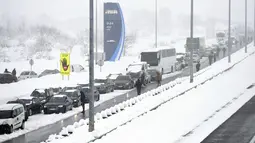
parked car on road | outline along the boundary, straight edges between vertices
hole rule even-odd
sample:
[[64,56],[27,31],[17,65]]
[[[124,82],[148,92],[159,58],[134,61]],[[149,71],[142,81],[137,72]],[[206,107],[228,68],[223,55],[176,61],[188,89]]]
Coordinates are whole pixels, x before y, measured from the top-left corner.
[[24,107],[20,104],[5,104],[0,106],[0,130],[1,134],[3,133],[7,133],[9,134],[13,132],[14,130],[19,128],[24,129],[25,127],[25,118]]
[[114,84],[113,80],[109,79],[95,79],[95,86],[99,92],[100,94],[112,92],[114,91]]
[[17,77],[9,73],[2,73],[4,74],[0,74],[0,84],[3,84],[17,82],[18,81]]
[[61,113],[59,112],[64,113],[68,111],[68,110],[72,110],[73,106],[73,102],[71,98],[70,98],[66,95],[54,95],[44,106],[44,114],[55,113]]
[[29,117],[29,112],[27,107],[26,109],[26,103],[24,101],[17,99],[16,100],[12,100],[7,102],[6,104],[21,104],[22,105],[24,109],[24,113],[25,117],[24,120],[27,121]]
[[42,88],[40,89],[36,89],[32,92],[30,96],[36,98],[38,98],[40,102],[42,102],[44,104],[48,102],[50,98],[54,95],[53,89],[52,88],[46,89]]
[[38,75],[33,71],[23,71],[18,78],[20,80],[24,80],[30,78],[38,78]]
[[[79,84],[82,86],[81,91],[82,92],[84,93],[85,97],[85,103],[88,103],[89,102],[90,90],[89,85],[87,84]],[[93,90],[94,94],[94,99],[95,101],[99,101],[100,99],[100,94],[96,87],[95,86]]]
[[76,89],[80,90],[81,88],[81,86],[76,84],[72,85],[69,85],[63,88],[62,91],[71,90],[75,90]]
[[120,75],[120,77],[119,75],[115,81],[115,89],[132,89],[134,87],[135,83],[131,77],[130,75]]
[[37,98],[29,96],[24,96],[26,97],[22,97],[18,99],[22,101],[25,103],[26,107],[26,108],[28,111],[29,116],[33,116],[32,115],[41,113],[43,109],[43,103]]
[[72,99],[73,103],[73,107],[79,107],[81,104],[80,96],[81,96],[80,90],[76,89],[72,90],[68,90],[60,92],[61,95],[66,95],[70,98]]
[[57,74],[61,72],[60,71],[56,69],[55,70],[51,70],[47,69],[45,70],[38,76],[39,78],[47,75]]

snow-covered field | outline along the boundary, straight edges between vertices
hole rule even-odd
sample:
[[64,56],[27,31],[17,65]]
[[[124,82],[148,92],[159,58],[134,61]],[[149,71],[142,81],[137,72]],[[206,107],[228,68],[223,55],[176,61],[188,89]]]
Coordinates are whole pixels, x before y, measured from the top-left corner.
[[[97,121],[96,131],[91,133],[86,132],[88,127],[86,125],[76,128],[73,134],[68,137],[53,141],[55,143],[76,142],[76,143],[88,141],[101,135],[115,128],[117,124],[121,125],[123,122],[133,118],[134,114],[141,115],[136,112],[148,111],[146,108],[155,106],[156,102],[161,103],[172,98],[182,92],[192,87],[196,87],[181,96],[175,98],[159,107],[158,109],[147,113],[140,117],[134,119],[132,122],[117,128],[116,130],[97,140],[96,142],[176,142],[192,142],[196,143],[202,140],[211,132],[225,120],[229,117],[242,105],[252,97],[255,90],[249,91],[245,91],[246,87],[253,83],[255,78],[254,74],[255,70],[251,66],[255,59],[255,55],[250,54],[255,51],[254,47],[250,45],[248,54],[246,54],[241,50],[231,56],[233,60],[231,64],[228,64],[226,58],[212,65],[207,71],[195,78],[195,82],[191,84],[187,80],[160,95],[152,96],[145,100],[140,102],[134,106],[126,109],[119,113],[106,119]],[[239,61],[241,61],[245,57],[249,57],[236,65],[230,70],[222,74],[217,74],[227,69]],[[191,131],[193,131],[188,138],[181,138]],[[202,82],[207,79],[212,79],[204,83]],[[86,139],[82,137],[86,135]],[[192,141],[188,139],[192,137]],[[205,129],[206,133],[202,131]],[[145,95],[140,96],[145,97]]]

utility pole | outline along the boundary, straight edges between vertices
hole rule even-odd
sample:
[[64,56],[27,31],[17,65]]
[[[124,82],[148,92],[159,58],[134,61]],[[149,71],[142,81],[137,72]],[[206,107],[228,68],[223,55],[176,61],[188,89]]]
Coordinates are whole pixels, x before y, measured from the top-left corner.
[[247,53],[247,0],[245,0],[245,53]]
[[94,130],[94,89],[93,91],[94,87],[94,7],[93,0],[90,0],[90,5],[89,9],[90,15],[89,14],[90,18],[89,33],[90,38],[89,43],[89,51],[90,55],[89,64],[89,86],[90,90],[89,103],[89,132],[95,131]]
[[193,0],[191,0],[191,12],[190,27],[190,32],[191,44],[186,46],[191,46],[187,48],[191,49],[190,50],[190,83],[193,83],[193,77],[194,79],[193,74],[193,49],[194,45],[193,47],[194,42],[193,37],[193,4],[194,6]]
[[96,52],[95,59],[97,65],[98,63],[97,64],[98,60],[98,45],[97,47],[98,42],[97,37],[98,39],[98,13],[97,15],[98,11],[97,9],[98,7],[97,0],[95,0],[95,6],[96,4],[95,9],[96,23],[95,22],[96,29],[95,27],[96,32],[95,30],[96,35],[95,38],[95,44]]
[[158,12],[157,7],[157,0],[155,0],[155,45],[156,49],[158,44],[156,43],[158,43],[157,40],[158,42],[157,37],[157,31],[158,33],[157,29],[158,31],[157,26],[157,10]]
[[231,51],[232,47],[231,34],[231,0],[229,0],[229,14],[228,29],[228,63],[231,63]]
[[254,1],[254,27],[253,32],[254,36],[253,34],[253,42],[255,47],[255,0]]

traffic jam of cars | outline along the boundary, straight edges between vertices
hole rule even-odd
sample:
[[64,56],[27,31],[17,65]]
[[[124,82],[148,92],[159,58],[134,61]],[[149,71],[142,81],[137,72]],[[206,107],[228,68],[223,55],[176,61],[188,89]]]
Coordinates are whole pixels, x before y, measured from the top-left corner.
[[[81,106],[81,92],[83,92],[85,96],[85,103],[89,103],[89,97],[90,91],[89,84],[88,83],[84,84],[79,84],[69,85],[64,87],[40,88],[33,90],[30,95],[20,97],[9,101],[5,104],[0,106],[0,124],[1,134],[5,133],[10,134],[16,129],[24,129],[25,125],[25,122],[29,122],[29,117],[38,114],[42,114],[65,113],[73,109]],[[113,92],[116,90],[129,90],[134,88],[136,80],[143,74],[145,75],[144,81],[141,83],[145,86],[151,82],[151,80],[155,80],[155,73],[156,71],[152,69],[148,69],[148,65],[144,62],[139,62],[134,64],[130,64],[127,70],[126,74],[120,73],[110,74],[103,78],[96,78],[93,91],[94,91],[94,96],[95,102],[100,100],[101,94],[105,94]],[[53,74],[57,73],[56,70],[46,70],[39,76],[41,77],[48,74]],[[30,73],[25,71],[20,74],[24,75],[28,75]],[[18,78],[22,79],[27,77],[23,76]],[[135,71],[130,69],[134,69],[135,67]],[[4,73],[10,75],[10,73]]]

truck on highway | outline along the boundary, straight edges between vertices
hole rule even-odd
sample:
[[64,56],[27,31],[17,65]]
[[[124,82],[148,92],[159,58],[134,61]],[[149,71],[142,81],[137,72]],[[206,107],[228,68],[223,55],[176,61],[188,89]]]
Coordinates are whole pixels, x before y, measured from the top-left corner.
[[191,41],[191,38],[187,38],[186,41],[185,47],[186,51],[186,53],[190,53],[191,43],[193,47],[193,54],[197,54],[200,57],[204,57],[205,55],[205,51],[206,47],[205,38],[203,37],[199,37],[195,38],[192,38],[195,40]]
[[161,46],[161,47],[150,49],[149,49],[145,51],[141,52],[141,61],[143,62],[147,62],[150,66],[150,68],[155,69],[156,69],[162,73],[162,74],[166,73],[173,72],[175,71],[176,57],[176,49],[172,47],[168,46]]

